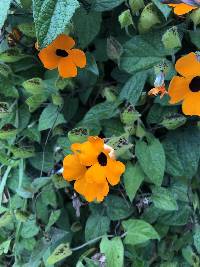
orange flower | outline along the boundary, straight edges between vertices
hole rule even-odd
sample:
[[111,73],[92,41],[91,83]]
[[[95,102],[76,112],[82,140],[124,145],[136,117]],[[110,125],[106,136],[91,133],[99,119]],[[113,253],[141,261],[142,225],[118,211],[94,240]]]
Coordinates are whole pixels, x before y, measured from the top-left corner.
[[177,15],[182,15],[186,14],[195,9],[197,9],[197,7],[183,3],[179,3],[181,4],[167,4],[174,9],[174,13]]
[[40,51],[38,55],[44,66],[46,68],[51,70],[52,69],[58,68],[59,73],[61,77],[66,78],[73,77],[77,76],[77,67],[84,68],[86,64],[86,57],[84,52],[78,49],[71,49],[75,46],[75,41],[70,37],[64,34],[61,34],[48,46]]
[[125,172],[125,167],[123,163],[114,159],[113,150],[112,148],[104,144],[103,138],[95,137],[89,137],[87,142],[81,143],[76,143],[71,146],[71,148],[74,154],[66,156],[63,162],[64,171],[63,172],[63,177],[68,181],[75,180],[74,189],[85,197],[87,201],[91,202],[96,199],[99,201],[103,201],[104,197],[108,194],[109,190],[108,182],[112,185],[117,185],[120,181],[120,176]]
[[176,63],[175,67],[177,71],[181,76],[174,76],[170,83],[168,92],[170,97],[170,104],[174,104],[182,101],[182,109],[184,114],[189,115],[196,115],[200,116],[200,62],[197,55],[192,52],[180,58]]
[[162,97],[166,94],[168,94],[168,93],[165,88],[165,85],[161,85],[163,86],[159,86],[151,89],[148,93],[148,95],[152,95],[157,96],[159,94],[160,94],[160,98],[164,98]]

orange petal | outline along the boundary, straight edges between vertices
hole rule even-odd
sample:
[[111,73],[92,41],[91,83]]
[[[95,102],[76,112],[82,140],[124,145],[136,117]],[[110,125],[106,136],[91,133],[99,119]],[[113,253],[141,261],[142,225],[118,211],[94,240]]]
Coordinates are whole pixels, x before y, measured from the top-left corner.
[[72,49],[68,51],[68,53],[70,57],[75,64],[77,66],[81,68],[84,68],[86,65],[86,56],[84,52],[78,49]]
[[176,76],[174,76],[170,83],[168,92],[170,97],[170,104],[174,104],[179,102],[184,99],[185,95],[186,95],[191,92],[189,88],[189,84],[193,77],[187,78]]
[[183,102],[182,107],[183,113],[187,115],[192,115],[190,116],[195,115],[200,116],[200,92],[192,92],[186,96]]
[[86,171],[87,170],[85,166],[81,165],[79,160],[77,156],[75,155],[69,155],[65,157],[63,163],[63,169],[64,167],[63,176],[65,180],[70,181],[78,179],[84,176],[84,175]]
[[179,3],[181,4],[170,4],[168,5],[174,8],[174,13],[177,15],[183,15],[188,13],[193,10],[197,8],[197,7],[192,6],[184,3]]
[[53,69],[57,68],[60,60],[60,58],[56,56],[55,51],[55,50],[56,49],[52,48],[47,47],[47,48],[42,49],[39,53],[38,55],[45,68],[50,69],[50,70]]
[[77,154],[82,164],[86,166],[90,166],[96,163],[98,155],[103,151],[103,146],[104,144],[103,139],[96,137],[89,137],[87,141],[81,144],[79,143],[73,144],[71,147],[72,151]]
[[108,162],[108,163],[106,167],[106,176],[108,181],[111,185],[115,185],[119,183],[120,179],[120,176],[124,173],[125,169],[125,165],[122,162],[109,159]]
[[63,34],[60,35],[49,45],[52,46],[57,49],[69,50],[69,48],[70,50],[73,46],[74,48],[75,42],[72,38],[67,35]]
[[106,172],[105,174],[106,168],[102,166],[97,163],[96,163],[87,170],[85,177],[88,182],[103,183],[106,181]]
[[175,67],[178,73],[185,77],[190,76],[200,76],[200,62],[198,61],[195,53],[192,52],[182,57],[178,60],[177,61]]
[[79,193],[85,197],[88,202],[95,201],[93,200],[97,199],[97,201],[102,201],[109,191],[109,187],[107,181],[106,182],[101,184],[93,183],[94,182],[90,183],[85,180],[87,179],[82,178],[84,179],[77,180],[74,185],[74,189]]
[[58,70],[61,77],[65,78],[76,77],[77,75],[77,68],[70,58],[68,57],[60,59],[58,66]]

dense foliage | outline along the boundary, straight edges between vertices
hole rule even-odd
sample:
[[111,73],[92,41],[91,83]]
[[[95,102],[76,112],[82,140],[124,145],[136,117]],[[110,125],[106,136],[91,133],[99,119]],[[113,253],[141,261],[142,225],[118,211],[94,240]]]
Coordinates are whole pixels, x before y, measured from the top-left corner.
[[[148,95],[160,70],[164,70],[166,89],[175,73],[174,63],[183,55],[200,50],[200,8],[182,16],[175,15],[170,7],[155,0],[0,0],[0,100],[0,172],[1,176],[0,193],[0,266],[29,267],[49,266],[90,267],[100,266],[115,267],[131,266],[138,267],[159,266],[163,267],[200,266],[200,219],[199,215],[200,161],[200,128],[199,117],[182,114],[181,104],[170,105],[167,93],[163,98]],[[91,135],[106,138],[108,144],[115,148],[117,157],[126,165],[126,170],[119,185],[112,187],[105,201],[88,203],[74,191],[73,186],[64,180],[61,173],[63,158],[70,153],[70,144],[84,141]],[[78,70],[78,76],[71,79],[62,79],[58,74],[58,70],[46,70],[38,58],[38,50],[48,46],[60,33],[66,33],[75,39],[76,47],[83,50],[87,57],[87,67]]]

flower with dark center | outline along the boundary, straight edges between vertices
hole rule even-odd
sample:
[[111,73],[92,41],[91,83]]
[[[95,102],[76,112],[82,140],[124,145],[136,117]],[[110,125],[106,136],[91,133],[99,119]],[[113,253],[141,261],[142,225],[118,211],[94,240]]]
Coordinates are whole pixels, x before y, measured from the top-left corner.
[[71,147],[73,154],[66,156],[63,162],[64,171],[63,172],[63,177],[68,181],[75,180],[74,187],[75,190],[86,198],[86,200],[90,202],[96,199],[98,201],[103,201],[104,197],[108,194],[109,190],[109,183],[113,186],[119,183],[121,176],[125,170],[125,166],[122,162],[115,160],[113,153],[113,148],[109,146],[104,144],[104,140],[98,137],[89,137],[87,142],[79,143],[74,143]]
[[178,103],[182,100],[182,109],[184,114],[189,115],[195,115],[200,116],[200,63],[199,58],[197,53],[192,52],[178,59],[175,65],[176,71],[182,76],[174,76],[170,83],[168,93],[170,97],[170,104],[174,104]]
[[[38,55],[43,64],[45,68],[50,69],[50,70],[58,68],[58,71],[61,77],[66,78],[74,77],[77,76],[77,67],[84,68],[86,65],[86,58],[85,54],[82,50],[76,49],[73,48],[75,44],[75,41],[70,37],[64,34],[61,34],[48,46],[40,51]],[[38,44],[36,47],[37,47],[38,50]]]

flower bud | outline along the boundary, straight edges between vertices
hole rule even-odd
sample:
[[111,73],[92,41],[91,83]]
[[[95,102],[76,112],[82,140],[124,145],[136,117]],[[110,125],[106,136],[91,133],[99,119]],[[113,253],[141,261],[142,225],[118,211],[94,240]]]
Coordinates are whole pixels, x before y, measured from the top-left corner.
[[86,128],[75,128],[68,132],[68,136],[70,143],[78,143],[76,142],[81,143],[87,141],[87,139],[89,135],[89,130]]
[[178,48],[180,48],[182,46],[179,34],[177,30],[177,27],[175,26],[173,27],[172,27],[165,32],[162,37],[162,41],[165,48],[171,50]]
[[121,122],[127,125],[131,125],[132,124],[140,118],[141,114],[140,116],[139,112],[136,111],[133,105],[129,105],[121,114]]
[[70,90],[74,89],[74,82],[70,79],[64,79],[60,77],[59,77],[56,82],[55,85],[57,88],[57,89],[62,90],[66,88]]
[[137,13],[139,10],[145,7],[144,2],[143,0],[129,0],[129,5],[133,14]]
[[35,77],[37,78],[33,78],[28,80],[24,82],[23,83],[22,85],[27,92],[33,94],[33,95],[40,94],[42,93],[45,87],[42,79]]
[[115,92],[115,87],[113,86],[108,86],[110,87],[105,87],[102,93],[102,97],[105,97],[108,102],[114,102],[117,98],[114,92]]
[[112,36],[107,39],[107,53],[108,57],[112,60],[116,60],[118,61],[123,52],[123,48],[121,44],[113,37]]
[[158,13],[156,9],[152,3],[150,3],[144,8],[141,14],[139,19],[138,28],[140,33],[144,33],[148,31],[154,26],[161,23]]
[[139,138],[143,138],[146,134],[146,132],[144,126],[140,123],[138,123],[136,128],[136,132],[135,135]]
[[121,26],[121,28],[123,28],[127,27],[131,25],[134,25],[130,11],[131,10],[127,10],[123,11],[120,15],[118,19],[119,19],[119,22]]
[[54,105],[58,106],[62,106],[63,102],[63,98],[58,94],[53,94],[52,97],[52,101]]
[[12,48],[14,49],[10,49],[0,54],[0,61],[7,63],[11,63],[16,62],[26,57],[26,55],[21,54],[20,50],[16,49]]
[[190,14],[190,19],[192,20],[195,26],[199,25],[200,23],[200,8],[199,8],[195,10]]

